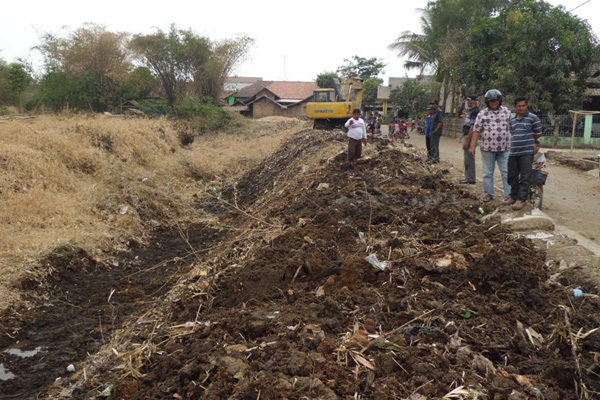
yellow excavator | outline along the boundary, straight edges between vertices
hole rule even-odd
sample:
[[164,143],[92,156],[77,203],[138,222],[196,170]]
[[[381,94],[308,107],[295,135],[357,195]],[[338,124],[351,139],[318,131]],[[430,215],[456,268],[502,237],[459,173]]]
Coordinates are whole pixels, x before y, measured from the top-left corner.
[[351,118],[354,109],[361,109],[363,97],[363,84],[361,80],[353,78],[347,78],[342,85],[336,78],[333,78],[334,88],[319,88],[314,91],[312,101],[307,103],[306,110],[307,116],[314,120],[314,129],[330,129],[343,126],[347,119]]

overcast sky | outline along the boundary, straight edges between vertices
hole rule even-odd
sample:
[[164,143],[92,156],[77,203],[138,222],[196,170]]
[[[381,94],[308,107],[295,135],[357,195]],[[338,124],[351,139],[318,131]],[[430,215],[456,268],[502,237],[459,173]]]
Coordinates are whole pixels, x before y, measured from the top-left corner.
[[[367,58],[377,57],[388,63],[382,78],[405,76],[403,61],[387,48],[402,31],[420,32],[420,15],[417,9],[425,7],[427,0],[369,2],[350,0],[339,2],[320,0],[288,1],[274,0],[184,1],[178,0],[162,1],[148,0],[143,2],[106,0],[101,2],[31,0],[3,2],[0,17],[0,58],[10,63],[19,57],[39,64],[39,53],[30,49],[38,43],[40,35],[45,32],[58,33],[76,29],[86,22],[105,24],[108,30],[135,33],[150,33],[157,27],[166,31],[172,22],[181,28],[190,28],[200,35],[215,39],[231,38],[239,34],[245,34],[255,39],[256,43],[250,51],[250,59],[242,64],[235,73],[240,76],[261,77],[266,80],[306,81],[315,79],[318,74],[325,71],[333,71],[354,55]],[[600,35],[600,0],[591,0],[572,13],[588,21],[596,35]],[[587,0],[549,0],[552,5],[562,5],[569,11]],[[408,71],[410,77],[416,72]]]

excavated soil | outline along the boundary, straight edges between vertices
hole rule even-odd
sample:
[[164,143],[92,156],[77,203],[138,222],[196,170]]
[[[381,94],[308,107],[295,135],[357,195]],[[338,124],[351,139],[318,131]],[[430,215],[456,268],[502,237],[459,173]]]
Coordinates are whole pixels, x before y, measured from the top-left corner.
[[[123,333],[113,329],[112,342],[87,362],[77,364],[78,373],[53,385],[47,398],[92,399],[96,398],[131,399],[412,399],[553,399],[597,398],[600,387],[600,336],[594,329],[600,326],[600,304],[593,292],[574,299],[572,289],[583,282],[560,278],[528,240],[515,238],[496,224],[481,221],[478,200],[444,178],[446,171],[428,165],[409,148],[394,148],[382,139],[366,147],[366,157],[351,169],[345,166],[344,154],[332,150],[343,148],[341,134],[318,132],[303,132],[232,187],[200,197],[198,204],[231,228],[229,237],[220,236],[221,247],[205,255],[192,272],[141,318],[129,318]],[[373,255],[389,264],[382,270],[374,268],[364,257]],[[82,331],[80,335],[102,343],[98,332]],[[103,289],[105,303],[112,285],[96,281]],[[174,273],[153,270],[155,278]]]
[[[18,284],[35,307],[9,310],[1,316],[0,337],[0,362],[15,378],[7,380],[0,380],[0,399],[9,398],[27,399],[35,398],[57,379],[68,377],[67,366],[81,361],[107,343],[112,335],[119,331],[125,318],[133,313],[142,313],[154,305],[157,297],[164,295],[177,281],[180,276],[189,271],[189,264],[185,258],[189,256],[189,246],[195,244],[204,246],[219,239],[221,232],[206,226],[191,226],[184,233],[194,238],[188,245],[178,232],[157,232],[151,246],[139,249],[137,243],[131,243],[132,252],[117,255],[108,262],[98,262],[83,250],[72,246],[66,246],[55,250],[41,261],[36,271],[23,278]],[[31,356],[23,357],[29,351],[36,353]]]

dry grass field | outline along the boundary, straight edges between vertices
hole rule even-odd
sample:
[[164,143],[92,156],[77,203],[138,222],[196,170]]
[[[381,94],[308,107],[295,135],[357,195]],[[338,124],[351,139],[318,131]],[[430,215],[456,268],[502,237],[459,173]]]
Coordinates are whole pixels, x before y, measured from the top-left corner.
[[33,119],[0,119],[0,310],[18,299],[17,291],[13,290],[22,275],[30,272],[44,255],[68,243],[80,247],[101,260],[113,251],[123,249],[130,239],[143,243],[155,226],[170,226],[183,219],[188,221],[203,217],[193,205],[194,195],[210,181],[234,180],[241,173],[256,165],[279,147],[284,140],[303,128],[303,124],[276,119],[269,121],[251,121],[236,117],[227,132],[218,132],[198,137],[190,146],[182,147],[180,139],[181,130],[168,120],[128,119],[100,116],[46,116]]

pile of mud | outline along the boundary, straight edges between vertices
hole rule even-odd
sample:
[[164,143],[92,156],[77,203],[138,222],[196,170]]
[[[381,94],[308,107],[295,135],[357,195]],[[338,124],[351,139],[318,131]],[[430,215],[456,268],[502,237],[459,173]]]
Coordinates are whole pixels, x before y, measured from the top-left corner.
[[[331,133],[301,133],[232,188],[202,198],[199,204],[220,219],[220,224],[238,229],[225,246],[198,259],[193,271],[154,311],[128,323],[122,334],[86,364],[78,365],[78,373],[51,388],[50,398],[92,399],[109,393],[113,399],[431,399],[549,399],[594,398],[600,390],[600,335],[595,330],[600,324],[598,296],[590,294],[574,299],[571,288],[562,286],[527,239],[515,239],[499,226],[481,222],[478,200],[445,179],[443,170],[433,168],[407,148],[394,148],[382,140],[369,145],[364,158],[353,169],[346,168],[343,153],[330,157],[343,147],[343,138]],[[375,268],[364,258],[370,254],[387,263]]]

